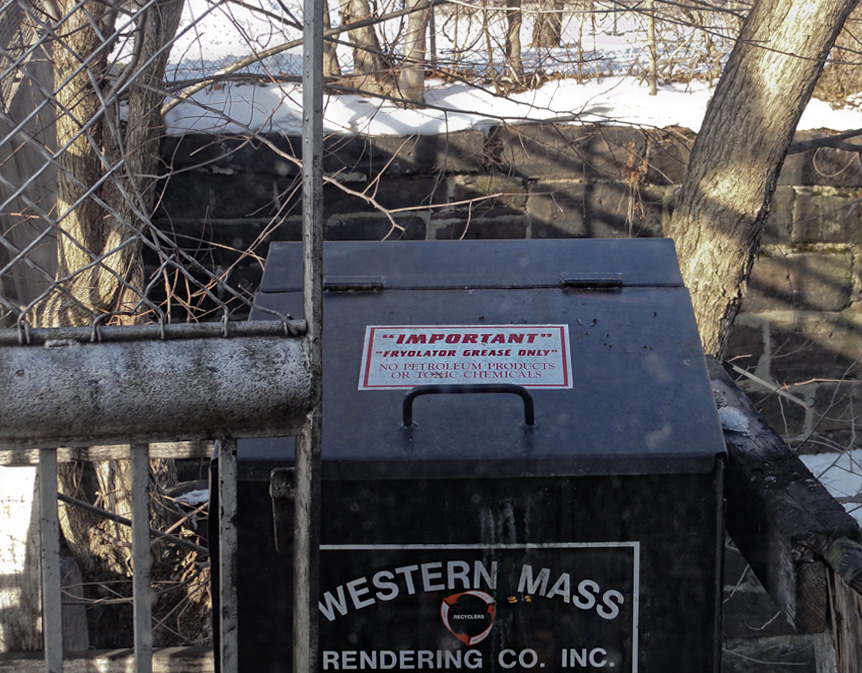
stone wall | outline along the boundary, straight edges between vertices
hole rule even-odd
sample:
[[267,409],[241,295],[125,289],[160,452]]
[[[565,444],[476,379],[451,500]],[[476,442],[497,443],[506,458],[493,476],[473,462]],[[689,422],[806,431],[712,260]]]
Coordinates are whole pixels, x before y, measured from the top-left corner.
[[[634,128],[531,124],[498,126],[440,136],[374,137],[334,135],[327,139],[324,169],[334,180],[324,188],[325,237],[330,240],[599,237],[660,236],[671,209],[673,192],[683,177],[694,133],[680,128],[643,131]],[[852,420],[862,418],[859,359],[862,354],[862,166],[859,153],[820,148],[790,155],[784,165],[761,251],[729,350],[734,362],[769,385],[782,387],[783,395],[750,380],[749,387],[772,422],[796,446],[806,449],[862,447],[862,433],[852,433]],[[174,172],[164,186],[158,223],[212,267],[230,271],[229,283],[254,291],[269,240],[298,240],[301,228],[298,138],[272,136],[259,140],[193,135],[167,140],[164,157]],[[797,141],[823,134],[804,133]]]
[[[327,139],[324,168],[333,181],[324,188],[325,237],[330,240],[451,239],[660,236],[671,211],[673,194],[684,173],[694,134],[683,128],[652,130],[531,124],[452,133],[447,136],[398,138],[335,135]],[[799,450],[808,452],[862,447],[862,370],[862,210],[856,201],[862,196],[862,164],[859,153],[820,148],[790,155],[785,163],[760,255],[731,342],[729,357],[753,378],[741,379],[770,421]],[[273,136],[258,140],[191,135],[166,141],[163,157],[173,172],[166,182],[157,223],[209,266],[228,272],[229,283],[254,291],[269,240],[299,240],[301,226],[298,139]],[[724,672],[814,673],[814,639],[793,633],[733,548],[727,553]],[[797,141],[820,135],[805,133]]]
[[[694,134],[680,127],[649,131],[627,128],[530,124],[407,138],[334,135],[327,139],[324,169],[334,182],[324,188],[325,237],[334,240],[660,236],[671,209],[674,190],[682,178]],[[784,165],[764,241],[729,351],[736,363],[769,384],[786,387],[784,396],[750,383],[769,419],[795,444],[804,448],[862,446],[862,437],[849,430],[852,419],[862,414],[862,388],[858,369],[862,345],[862,167],[859,153],[820,148],[790,155]],[[274,136],[259,140],[193,135],[168,140],[163,155],[175,172],[166,183],[158,223],[211,266],[229,270],[250,247],[259,257],[246,256],[231,272],[230,282],[254,291],[268,240],[298,240],[300,230],[299,139]],[[805,132],[798,140],[818,135]]]

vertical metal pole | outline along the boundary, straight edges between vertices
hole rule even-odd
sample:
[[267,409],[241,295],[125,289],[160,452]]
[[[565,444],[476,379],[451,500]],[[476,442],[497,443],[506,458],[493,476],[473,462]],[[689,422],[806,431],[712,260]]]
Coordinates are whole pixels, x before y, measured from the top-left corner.
[[138,443],[131,446],[131,479],[133,566],[133,606],[135,673],[152,673],[152,652],[153,646],[150,548],[149,515],[149,445]]
[[320,491],[320,474],[322,419],[322,332],[323,322],[322,301],[323,259],[322,176],[323,47],[324,5],[323,0],[304,0],[303,99],[303,208],[304,313],[308,326],[306,342],[308,363],[312,379],[311,410],[296,444],[295,469],[293,655],[293,673],[314,673],[317,667],[317,624]]
[[238,623],[236,577],[236,560],[237,538],[236,522],[237,506],[237,464],[236,439],[228,439],[215,442],[218,459],[218,496],[219,510],[217,514],[219,525],[219,577],[220,613],[217,620],[219,630],[220,670],[216,673],[235,673],[239,670],[238,659]]
[[43,449],[39,453],[39,485],[41,520],[42,576],[42,625],[46,673],[63,673],[63,645],[61,593],[61,576],[59,550],[59,520],[57,504],[57,470],[56,451]]

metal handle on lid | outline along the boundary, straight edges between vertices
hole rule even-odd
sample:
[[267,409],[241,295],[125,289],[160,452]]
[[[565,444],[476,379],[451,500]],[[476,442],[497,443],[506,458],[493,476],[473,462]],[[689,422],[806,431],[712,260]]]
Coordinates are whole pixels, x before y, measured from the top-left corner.
[[524,387],[514,384],[460,384],[458,385],[430,385],[413,387],[405,396],[402,405],[402,420],[405,427],[413,425],[413,400],[420,395],[443,394],[498,393],[508,393],[518,395],[524,402],[524,423],[531,426],[535,424],[534,409],[534,403],[531,395]]

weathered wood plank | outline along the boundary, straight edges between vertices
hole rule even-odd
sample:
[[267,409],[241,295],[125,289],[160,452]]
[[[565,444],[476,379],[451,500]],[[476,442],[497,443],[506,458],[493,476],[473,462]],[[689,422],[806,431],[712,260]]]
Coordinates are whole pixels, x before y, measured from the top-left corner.
[[[153,673],[215,673],[212,650],[208,648],[163,648],[154,650],[152,659]],[[130,649],[123,650],[97,651],[72,654],[64,658],[64,673],[134,673],[134,652]],[[41,652],[0,654],[0,673],[44,673],[45,669],[44,656]]]
[[853,590],[835,573],[830,573],[830,592],[832,612],[832,622],[831,629],[834,646],[837,673],[859,673],[862,669],[862,595]]
[[[81,448],[61,447],[57,449],[57,462],[82,461],[121,460],[131,459],[130,445],[106,445]],[[196,458],[209,459],[212,455],[212,442],[204,441],[186,441],[182,442],[162,442],[150,444],[150,459],[192,459]],[[38,464],[39,449],[26,449],[4,450],[0,449],[0,466],[25,466]]]
[[862,539],[858,525],[832,497],[779,436],[765,422],[747,398],[716,361],[708,359],[711,382],[718,406],[728,451],[727,488],[727,530],[770,595],[797,631],[803,633],[817,633],[825,629],[828,617],[827,567],[839,567]]

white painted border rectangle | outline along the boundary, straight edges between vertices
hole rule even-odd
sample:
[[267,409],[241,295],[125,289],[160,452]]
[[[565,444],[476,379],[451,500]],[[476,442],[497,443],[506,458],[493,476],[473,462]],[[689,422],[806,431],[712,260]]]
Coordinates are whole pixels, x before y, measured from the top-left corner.
[[[381,325],[367,326],[363,350],[358,390],[383,390],[412,388],[420,385],[439,384],[451,385],[508,383],[536,389],[572,389],[571,351],[567,324],[526,325]],[[512,348],[512,346],[524,346],[523,338],[531,348]],[[493,344],[492,339],[504,340]]]
[[426,550],[490,550],[499,549],[503,550],[558,549],[621,548],[627,547],[633,549],[632,661],[632,673],[638,673],[639,647],[639,606],[640,584],[640,541],[610,541],[612,542],[564,543],[485,544],[357,544],[337,545],[321,544],[319,548],[321,552],[327,551]]

